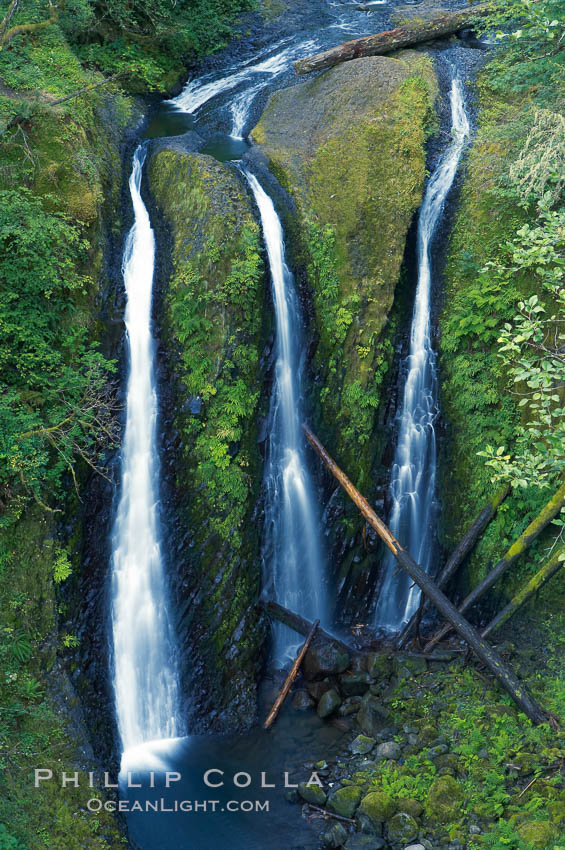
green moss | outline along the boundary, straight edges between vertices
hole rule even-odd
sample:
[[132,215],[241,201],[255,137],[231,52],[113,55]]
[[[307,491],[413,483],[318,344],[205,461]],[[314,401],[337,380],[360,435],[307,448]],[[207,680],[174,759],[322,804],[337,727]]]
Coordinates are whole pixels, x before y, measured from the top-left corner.
[[384,822],[388,820],[393,816],[397,809],[395,802],[387,793],[379,791],[373,791],[362,798],[359,811],[367,815],[373,825],[377,828]]
[[362,794],[362,789],[356,785],[349,785],[340,788],[332,792],[328,798],[327,807],[335,813],[343,817],[352,818],[358,808]]
[[522,824],[518,828],[518,832],[521,838],[531,847],[536,848],[536,850],[544,850],[556,837],[556,832],[554,827],[549,821],[528,821]]
[[436,779],[429,790],[425,806],[427,818],[438,823],[443,824],[449,823],[458,819],[464,795],[462,787],[459,784],[452,776],[446,775]]

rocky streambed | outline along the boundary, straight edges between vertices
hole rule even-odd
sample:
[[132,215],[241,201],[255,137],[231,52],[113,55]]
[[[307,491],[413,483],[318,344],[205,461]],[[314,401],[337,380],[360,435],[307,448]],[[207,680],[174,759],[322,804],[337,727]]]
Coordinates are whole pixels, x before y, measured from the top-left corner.
[[[313,710],[330,725],[344,731],[339,751],[322,761],[303,763],[304,780],[286,795],[289,802],[301,805],[303,817],[318,824],[322,847],[352,850],[459,850],[492,846],[488,837],[502,813],[522,839],[535,847],[543,847],[557,835],[565,818],[565,792],[559,770],[563,733],[559,733],[553,747],[542,744],[543,736],[533,745],[532,731],[523,725],[513,706],[502,700],[485,677],[467,666],[463,647],[440,651],[428,660],[417,654],[377,652],[349,657],[341,648],[318,644],[306,656],[302,679],[291,698],[294,709]],[[513,645],[503,645],[502,651],[527,670],[528,652],[519,653]],[[536,807],[542,808],[548,815],[540,821]]]

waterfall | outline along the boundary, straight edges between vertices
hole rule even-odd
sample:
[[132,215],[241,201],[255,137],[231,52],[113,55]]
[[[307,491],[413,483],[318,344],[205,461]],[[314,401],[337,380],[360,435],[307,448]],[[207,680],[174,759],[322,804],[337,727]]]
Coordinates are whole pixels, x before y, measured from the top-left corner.
[[[268,450],[265,473],[265,546],[263,554],[267,588],[277,602],[309,619],[327,620],[326,588],[320,540],[320,519],[316,511],[312,485],[304,455],[301,427],[302,407],[300,389],[300,338],[301,314],[293,277],[285,262],[282,226],[271,199],[253,174],[244,171],[258,207],[270,270],[276,323],[276,353],[275,376],[270,405]],[[281,662],[287,659],[296,643],[294,634],[287,627],[277,626],[274,631],[275,658]]]
[[[450,95],[452,138],[428,183],[419,216],[417,242],[418,278],[412,319],[409,354],[406,363],[406,377],[390,489],[392,507],[389,523],[391,530],[422,568],[429,572],[435,553],[434,523],[436,487],[437,451],[434,424],[438,414],[436,357],[431,340],[430,307],[432,284],[431,245],[445,201],[454,179],[460,158],[470,131],[460,80],[455,76],[452,80]],[[395,632],[412,616],[419,602],[420,590],[398,567],[393,555],[387,554],[384,563],[384,577],[376,607],[375,626]]]
[[173,737],[179,734],[179,690],[175,665],[176,646],[169,615],[169,603],[159,539],[158,494],[159,467],[156,440],[157,400],[154,372],[154,344],[151,332],[151,315],[155,246],[153,230],[140,190],[145,153],[144,146],[139,146],[135,152],[129,186],[135,221],[128,234],[124,248],[122,268],[127,300],[125,315],[129,360],[125,433],[122,450],[121,490],[112,540],[112,606],[113,678],[119,733],[124,751],[148,741]]

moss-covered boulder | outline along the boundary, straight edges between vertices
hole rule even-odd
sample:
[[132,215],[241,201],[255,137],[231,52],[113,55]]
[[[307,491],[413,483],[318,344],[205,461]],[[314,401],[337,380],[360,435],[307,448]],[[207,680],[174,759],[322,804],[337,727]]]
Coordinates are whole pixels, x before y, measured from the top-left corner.
[[187,679],[187,692],[203,694],[197,708],[202,716],[212,711],[214,728],[224,730],[249,725],[255,716],[255,679],[263,633],[255,604],[259,594],[260,570],[256,524],[250,521],[261,476],[256,426],[260,382],[259,365],[264,289],[260,234],[241,184],[227,168],[209,157],[164,149],[153,155],[149,168],[150,189],[160,215],[160,257],[169,246],[170,266],[160,270],[162,340],[170,373],[171,447],[174,452],[174,493],[178,515],[179,591],[182,616],[180,630],[190,661],[187,677],[196,671],[205,688],[191,688]]
[[428,793],[425,809],[428,819],[433,822],[444,824],[457,820],[464,794],[463,789],[456,779],[449,775],[445,775],[436,779],[433,783]]
[[548,821],[528,821],[518,826],[518,832],[521,839],[529,845],[537,850],[544,850],[556,837],[556,831],[554,826]]
[[373,749],[376,742],[374,738],[363,735],[358,735],[350,745],[350,749],[353,754],[362,755],[366,755]]
[[401,799],[397,801],[397,809],[401,812],[407,813],[416,819],[420,817],[424,810],[424,806],[418,801],[414,799]]
[[403,812],[399,812],[390,819],[387,824],[387,835],[390,842],[394,844],[407,845],[418,836],[418,825],[415,819],[410,815]]
[[359,811],[367,816],[374,827],[378,827],[383,823],[390,819],[396,812],[396,806],[394,800],[386,792],[380,791],[373,791],[368,794],[362,799],[359,807]]
[[316,784],[309,784],[304,782],[298,784],[298,792],[301,798],[307,802],[320,806],[323,806],[326,801],[327,795],[323,788]]
[[437,87],[430,60],[422,54],[407,51],[396,58],[372,57],[344,63],[303,84],[273,94],[252,138],[263,147],[278,178],[297,202],[299,223],[297,230],[313,296],[318,345],[315,362],[321,388],[321,428],[327,442],[361,489],[369,482],[370,459],[376,448],[370,444],[379,398],[379,389],[389,356],[382,335],[390,311],[404,253],[407,232],[414,212],[420,204],[425,174],[424,142]]
[[362,790],[359,786],[353,785],[347,785],[336,790],[329,795],[327,805],[330,810],[343,817],[352,818],[360,803],[362,794]]

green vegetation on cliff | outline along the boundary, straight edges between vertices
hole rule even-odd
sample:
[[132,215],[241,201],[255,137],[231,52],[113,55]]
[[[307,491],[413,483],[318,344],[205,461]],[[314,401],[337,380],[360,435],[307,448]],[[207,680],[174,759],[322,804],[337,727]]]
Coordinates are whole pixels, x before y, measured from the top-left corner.
[[[227,691],[217,695],[216,709],[228,696],[235,697],[235,681],[243,692],[244,686],[237,677],[246,676],[245,688],[254,688],[252,668],[257,658],[257,615],[252,607],[259,594],[260,575],[257,532],[251,520],[261,476],[256,424],[260,391],[259,354],[265,293],[259,230],[238,180],[226,167],[207,156],[182,154],[164,149],[152,158],[149,169],[151,192],[166,221],[172,240],[172,273],[164,294],[162,325],[174,384],[175,406],[175,427],[183,446],[178,456],[177,485],[185,511],[184,525],[196,540],[197,563],[191,564],[200,587],[208,589],[202,595],[200,617],[206,625],[209,657],[217,674],[227,685]],[[237,651],[233,666],[227,659],[232,641]],[[246,635],[238,626],[247,620]]]
[[[32,89],[40,96],[41,90],[36,71],[26,63],[41,53],[49,59],[49,45],[54,33],[62,34],[80,62],[92,71],[108,75],[120,74],[120,84],[132,91],[143,93],[152,89],[166,91],[176,84],[189,63],[224,46],[233,34],[233,23],[241,12],[254,7],[254,0],[181,0],[173,4],[157,0],[59,0],[53,3],[46,0],[32,0],[24,5],[4,0],[0,5],[0,23],[5,16],[6,26],[0,30],[1,65],[18,75],[23,83],[19,88]],[[73,62],[65,62],[65,69],[72,70]]]
[[314,366],[321,385],[322,432],[359,487],[367,487],[375,451],[371,444],[381,383],[392,353],[390,339],[384,331],[400,273],[409,225],[421,199],[425,173],[424,141],[434,119],[432,107],[438,90],[430,61],[425,55],[407,51],[394,59],[376,57],[347,62],[302,85],[274,94],[252,136],[262,145],[278,178],[298,203],[299,238],[313,296],[318,343]]
[[[100,292],[107,285],[102,253],[110,235],[102,220],[113,221],[118,234],[121,185],[120,137],[133,112],[130,105],[115,88],[101,87],[85,97],[52,107],[49,103],[93,82],[93,75],[84,71],[56,22],[48,27],[14,36],[0,51],[0,282],[0,617],[0,742],[3,752],[0,782],[0,846],[29,850],[86,846],[99,849],[122,846],[122,837],[109,814],[91,816],[85,809],[91,790],[67,788],[63,797],[54,783],[41,790],[33,788],[33,768],[93,769],[84,763],[86,729],[67,679],[67,663],[78,641],[74,634],[58,634],[58,619],[64,610],[58,589],[72,568],[77,577],[80,540],[68,542],[68,527],[76,528],[81,507],[75,492],[81,492],[91,464],[99,465],[102,452],[113,442],[112,365],[98,352]],[[8,25],[41,18],[40,8],[28,4]]]
[[[563,314],[562,282],[564,249],[563,232],[563,129],[562,54],[551,55],[550,44],[528,40],[526,51],[532,51],[526,62],[514,45],[487,64],[479,79],[480,102],[479,129],[470,153],[460,207],[452,234],[446,276],[445,306],[441,322],[442,409],[450,426],[442,488],[444,540],[453,545],[493,490],[493,480],[510,480],[516,487],[476,549],[469,568],[473,582],[534,517],[549,495],[543,486],[556,488],[563,465],[562,422],[563,366],[558,336]],[[543,535],[530,552],[527,561],[506,580],[509,588],[538,562],[555,539],[555,529]],[[477,460],[477,454],[487,455],[486,465]]]

